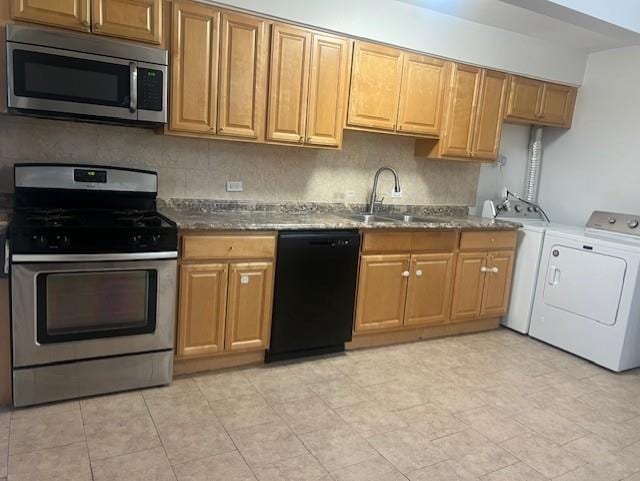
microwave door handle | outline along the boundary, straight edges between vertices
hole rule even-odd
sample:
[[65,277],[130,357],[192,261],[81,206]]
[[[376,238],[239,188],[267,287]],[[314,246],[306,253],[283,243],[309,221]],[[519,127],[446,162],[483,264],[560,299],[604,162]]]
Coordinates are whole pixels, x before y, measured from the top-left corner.
[[137,109],[137,83],[138,71],[136,62],[129,62],[130,80],[130,101],[129,110],[131,113],[135,113]]

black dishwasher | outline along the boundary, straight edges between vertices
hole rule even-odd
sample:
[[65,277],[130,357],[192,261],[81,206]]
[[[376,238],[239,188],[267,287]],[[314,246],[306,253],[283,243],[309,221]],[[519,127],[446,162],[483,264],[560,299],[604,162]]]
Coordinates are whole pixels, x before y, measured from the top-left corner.
[[344,350],[344,343],[351,340],[354,310],[360,239],[358,232],[350,230],[332,230],[328,231],[292,231],[279,233],[276,270],[271,340],[265,362]]

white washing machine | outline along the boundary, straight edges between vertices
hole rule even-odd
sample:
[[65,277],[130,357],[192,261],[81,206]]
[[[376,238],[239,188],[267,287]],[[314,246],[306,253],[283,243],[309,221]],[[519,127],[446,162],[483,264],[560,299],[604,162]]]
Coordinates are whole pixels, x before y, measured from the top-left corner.
[[592,214],[586,228],[550,227],[546,231],[536,286],[535,297],[529,334],[533,337],[577,355],[614,371],[622,371],[640,366],[640,237],[639,216],[597,211]]
[[542,213],[536,208],[516,199],[508,202],[496,203],[492,201],[485,202],[482,215],[508,221],[518,222],[522,225],[518,232],[517,250],[513,272],[512,286],[508,310],[501,320],[501,325],[526,335],[529,331],[540,258],[546,230],[550,227],[565,227],[562,225],[546,222]]

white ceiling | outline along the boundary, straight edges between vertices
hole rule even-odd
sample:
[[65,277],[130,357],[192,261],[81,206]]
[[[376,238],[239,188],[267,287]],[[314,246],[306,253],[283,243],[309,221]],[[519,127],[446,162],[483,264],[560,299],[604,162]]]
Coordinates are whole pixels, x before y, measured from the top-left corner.
[[[627,25],[614,25],[611,17],[604,19],[596,17],[593,11],[587,13],[569,8],[567,1],[555,0],[396,0],[467,20],[543,40],[569,48],[583,50],[590,52],[631,45],[640,45],[640,33],[627,29]],[[628,3],[633,4],[635,0]]]

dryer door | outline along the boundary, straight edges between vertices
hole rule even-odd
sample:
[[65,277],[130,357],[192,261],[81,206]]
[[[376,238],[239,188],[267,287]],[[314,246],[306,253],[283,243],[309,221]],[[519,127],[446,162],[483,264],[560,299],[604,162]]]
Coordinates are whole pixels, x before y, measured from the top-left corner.
[[548,305],[595,321],[607,325],[615,324],[623,287],[627,265],[624,259],[581,249],[556,244],[551,248],[547,266],[546,279],[544,290],[544,302]]

